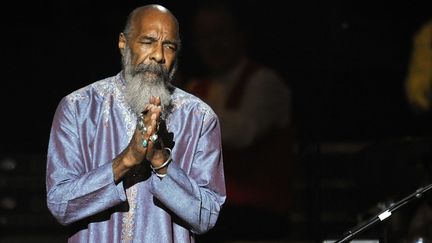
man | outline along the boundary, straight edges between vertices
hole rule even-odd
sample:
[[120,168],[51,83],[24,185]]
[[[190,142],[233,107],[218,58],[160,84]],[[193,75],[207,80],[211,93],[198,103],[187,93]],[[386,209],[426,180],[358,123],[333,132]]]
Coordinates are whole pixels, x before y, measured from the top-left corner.
[[[201,2],[192,18],[193,38],[195,42],[196,52],[206,71],[191,78],[185,84],[185,89],[199,97],[212,107],[220,119],[222,134],[226,186],[228,198],[225,204],[225,209],[220,218],[220,223],[212,233],[219,231],[221,236],[232,237],[245,240],[260,237],[278,237],[287,231],[286,218],[291,197],[290,186],[293,164],[293,120],[291,112],[291,91],[285,80],[274,70],[251,59],[247,52],[247,34],[240,17],[244,10],[243,5],[238,13],[234,2],[211,0]],[[203,236],[213,238],[211,233]]]
[[203,234],[215,225],[225,198],[225,187],[219,121],[212,109],[197,98],[171,85],[170,81],[175,74],[180,43],[178,22],[169,10],[159,5],[148,5],[135,9],[129,16],[124,31],[120,34],[118,44],[122,56],[123,70],[115,76],[98,81],[74,92],[62,99],[54,116],[49,142],[47,165],[47,202],[49,209],[61,224],[70,226],[70,242],[195,242],[195,234]]

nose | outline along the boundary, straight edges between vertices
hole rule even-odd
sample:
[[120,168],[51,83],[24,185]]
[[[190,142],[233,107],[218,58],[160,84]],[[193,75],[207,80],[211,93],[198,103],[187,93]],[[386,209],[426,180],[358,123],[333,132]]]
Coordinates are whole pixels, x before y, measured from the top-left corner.
[[151,55],[150,54],[150,59],[158,63],[162,63],[161,64],[165,63],[165,59],[164,55],[163,46],[162,44],[157,44],[153,49]]

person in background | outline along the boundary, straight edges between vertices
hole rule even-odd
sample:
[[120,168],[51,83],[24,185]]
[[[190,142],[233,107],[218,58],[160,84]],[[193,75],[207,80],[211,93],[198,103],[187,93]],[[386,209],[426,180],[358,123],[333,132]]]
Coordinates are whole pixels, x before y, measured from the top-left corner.
[[[426,141],[430,140],[431,123],[432,87],[432,19],[429,19],[420,26],[414,34],[412,42],[411,54],[409,62],[408,70],[404,88],[406,98],[410,107],[414,113],[416,118],[422,118],[415,120],[413,126],[417,132],[418,136]],[[432,239],[432,201],[425,197],[414,209],[413,215],[408,219],[407,236],[404,242],[410,243],[415,242],[430,242]],[[432,176],[430,146],[427,146],[427,153],[421,156],[421,161],[424,166],[420,166],[424,175],[424,183],[429,184]],[[421,148],[421,146],[416,146],[416,148]]]
[[[190,77],[184,84],[185,89],[199,97],[211,106],[220,119],[221,124],[227,192],[228,197],[223,215],[217,227],[219,235],[240,239],[263,237],[275,237],[285,233],[286,227],[285,217],[289,206],[289,182],[292,169],[294,135],[290,87],[277,71],[250,58],[247,49],[247,32],[239,19],[239,16],[230,2],[216,1],[204,1],[197,8],[192,18],[192,26],[191,30],[196,53],[203,67],[202,72]],[[256,38],[262,38],[265,45],[265,37],[258,32]]]
[[214,227],[226,198],[220,127],[218,117],[209,106],[194,96],[170,84],[175,74],[181,44],[177,19],[169,10],[160,5],[145,5],[137,8],[130,13],[124,31],[120,34],[118,44],[122,57],[123,68],[117,75],[105,78],[73,92],[61,100],[54,115],[49,141],[46,174],[47,204],[50,211],[59,222],[70,229],[69,242],[194,242],[196,235],[204,234]]
[[423,112],[429,111],[431,107],[432,97],[432,19],[423,24],[415,34],[414,36],[407,77],[405,83],[405,88],[406,96],[410,105],[416,110]]

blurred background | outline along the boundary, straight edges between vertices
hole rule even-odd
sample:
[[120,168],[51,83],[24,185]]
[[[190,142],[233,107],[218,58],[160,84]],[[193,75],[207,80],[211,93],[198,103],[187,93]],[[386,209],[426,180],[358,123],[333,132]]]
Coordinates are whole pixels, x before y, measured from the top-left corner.
[[[408,103],[404,88],[415,34],[422,24],[432,18],[430,7],[426,1],[374,3],[362,1],[254,1],[241,1],[240,17],[246,24],[249,37],[248,51],[252,58],[276,69],[291,87],[293,100],[293,115],[296,127],[294,165],[290,186],[292,190],[286,228],[274,234],[262,237],[252,233],[247,237],[232,239],[221,237],[223,241],[241,240],[255,242],[321,242],[327,239],[336,239],[352,227],[430,182],[432,133],[432,112],[415,109]],[[155,1],[103,1],[64,0],[60,1],[20,1],[3,3],[0,12],[2,33],[0,55],[3,59],[0,102],[2,115],[0,157],[0,242],[64,242],[68,231],[56,223],[47,210],[45,198],[45,163],[50,126],[57,105],[62,97],[81,87],[119,72],[121,65],[117,42],[128,13],[137,6]],[[182,78],[192,77],[200,66],[192,43],[191,15],[194,11],[195,1],[158,1],[173,11],[179,20],[183,44],[179,69]],[[389,220],[379,224],[364,233],[362,237],[379,239],[383,242],[396,242],[408,239],[408,228],[421,205],[429,203],[431,195],[426,195],[419,200],[403,207]],[[211,241],[203,237],[202,242]]]

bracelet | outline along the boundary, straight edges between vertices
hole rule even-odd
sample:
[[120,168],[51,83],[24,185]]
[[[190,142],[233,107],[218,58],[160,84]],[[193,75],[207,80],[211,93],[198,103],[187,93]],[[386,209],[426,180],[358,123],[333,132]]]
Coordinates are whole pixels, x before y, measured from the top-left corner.
[[155,172],[156,175],[160,178],[162,178],[166,176],[168,174],[160,174]]
[[169,148],[163,148],[165,149],[169,152],[169,156],[167,160],[161,165],[157,167],[153,167],[151,163],[150,162],[150,167],[156,174],[156,171],[165,167],[172,161],[171,154],[171,149]]

